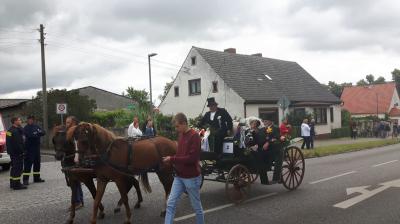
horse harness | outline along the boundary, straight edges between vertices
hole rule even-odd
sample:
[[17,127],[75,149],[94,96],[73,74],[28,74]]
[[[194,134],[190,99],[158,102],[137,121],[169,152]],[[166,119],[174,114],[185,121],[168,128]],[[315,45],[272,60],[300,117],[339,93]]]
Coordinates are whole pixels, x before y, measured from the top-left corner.
[[109,155],[113,144],[115,140],[110,143],[106,149],[105,152],[100,155],[86,156],[83,161],[80,162],[81,165],[86,168],[93,168],[100,165],[105,165],[109,166],[115,170],[125,175],[132,176],[138,175],[149,172],[156,172],[160,170],[160,166],[162,161],[162,156],[160,152],[156,146],[157,153],[159,157],[159,162],[154,166],[150,168],[146,169],[135,169],[132,163],[134,156],[134,143],[140,141],[145,140],[149,140],[154,142],[153,136],[145,137],[139,137],[135,138],[129,137],[124,139],[128,144],[128,163],[126,166],[122,166],[113,162],[109,160],[110,155]]

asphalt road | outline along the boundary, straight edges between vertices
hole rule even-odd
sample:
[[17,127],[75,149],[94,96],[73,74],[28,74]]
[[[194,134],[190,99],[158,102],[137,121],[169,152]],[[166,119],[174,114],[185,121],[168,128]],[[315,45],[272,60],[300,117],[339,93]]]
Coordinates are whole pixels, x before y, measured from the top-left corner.
[[[252,186],[248,201],[240,205],[234,205],[225,197],[224,184],[211,182],[205,182],[201,195],[207,223],[280,223],[284,224],[315,223],[363,224],[390,223],[400,223],[400,148],[400,144],[392,146],[339,155],[306,160],[306,174],[302,185],[297,190],[290,192],[280,185],[264,186],[257,182]],[[8,187],[8,172],[0,172],[0,223],[63,223],[69,214],[65,211],[69,204],[70,193],[61,174],[59,162],[43,162],[42,167],[42,176],[46,179],[46,183],[29,185],[29,189],[25,191],[11,191]],[[163,194],[161,186],[155,176],[151,175],[152,194],[144,194],[144,202],[142,208],[133,211],[132,223],[163,223],[163,219],[158,216],[163,206]],[[97,223],[123,223],[125,213],[113,214],[113,208],[119,197],[114,183],[109,183],[103,202],[106,208],[106,218]],[[176,215],[176,223],[195,223],[188,198],[183,196]],[[85,187],[85,207],[76,213],[76,223],[88,223],[91,211],[92,202]],[[132,208],[136,200],[136,195],[133,190],[129,195]],[[52,161],[50,156],[43,161]]]

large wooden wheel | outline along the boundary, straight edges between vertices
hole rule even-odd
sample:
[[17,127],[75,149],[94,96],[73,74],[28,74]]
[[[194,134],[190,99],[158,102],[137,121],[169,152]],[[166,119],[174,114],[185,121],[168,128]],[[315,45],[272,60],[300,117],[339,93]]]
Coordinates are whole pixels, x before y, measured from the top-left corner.
[[286,148],[284,152],[284,156],[283,161],[281,178],[283,186],[289,190],[293,190],[295,189],[301,184],[304,177],[305,168],[305,164],[304,157],[302,152],[298,147],[294,146],[289,146],[291,147]]
[[237,164],[231,168],[226,178],[226,184],[225,188],[226,192],[228,198],[235,203],[239,203],[245,200],[251,184],[251,175],[248,169],[244,166],[240,164]]
[[250,183],[253,183],[258,179],[259,175],[258,173],[251,173],[250,176],[251,180],[250,178]]

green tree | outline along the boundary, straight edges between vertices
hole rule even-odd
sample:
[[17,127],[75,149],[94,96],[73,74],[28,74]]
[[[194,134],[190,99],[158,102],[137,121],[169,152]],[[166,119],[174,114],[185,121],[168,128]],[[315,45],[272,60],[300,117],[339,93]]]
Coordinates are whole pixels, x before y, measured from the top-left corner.
[[[90,120],[92,114],[96,108],[96,102],[93,100],[91,100],[86,96],[79,95],[79,90],[74,90],[68,91],[65,89],[50,89],[47,93],[47,101],[48,115],[49,129],[55,125],[60,124],[60,115],[56,114],[56,103],[67,103],[67,115],[73,115],[82,121],[86,121]],[[25,111],[25,115],[29,115],[31,114],[35,116],[39,122],[43,122],[42,119],[43,115],[42,114],[42,93],[43,92],[39,91],[34,99],[27,106]]]
[[374,75],[370,74],[365,76],[367,77],[365,78],[368,83],[369,84],[373,84],[375,80],[375,79]]
[[333,81],[329,81],[327,87],[328,85],[328,89],[331,93],[340,98],[344,88],[350,86],[352,86],[352,83],[350,82],[348,83],[344,82],[346,83],[337,84],[337,83]]
[[392,80],[395,81],[396,85],[397,92],[400,93],[400,71],[399,69],[395,69],[391,72],[392,76]]
[[359,80],[356,84],[358,86],[364,86],[368,85],[368,82],[363,79]]
[[145,90],[137,90],[132,87],[128,87],[126,90],[127,93],[126,96],[134,100],[141,106],[147,106],[147,108],[150,104],[149,103],[149,93]]
[[164,100],[168,93],[174,82],[174,78],[172,77],[171,76],[171,81],[166,83],[164,87],[164,89],[163,94],[158,96],[159,100],[162,101]]
[[382,84],[386,83],[386,81],[384,77],[380,76],[374,81],[374,84]]

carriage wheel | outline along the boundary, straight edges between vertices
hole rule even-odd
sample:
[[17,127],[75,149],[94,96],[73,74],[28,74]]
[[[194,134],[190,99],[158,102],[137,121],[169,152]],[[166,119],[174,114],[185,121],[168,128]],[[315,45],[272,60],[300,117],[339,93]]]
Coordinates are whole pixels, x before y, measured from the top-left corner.
[[251,175],[248,169],[244,166],[240,164],[238,164],[233,167],[230,170],[226,178],[226,184],[225,188],[227,196],[230,200],[236,203],[239,203],[243,201],[246,197],[248,191],[252,182],[251,181]]
[[286,148],[284,154],[281,178],[283,186],[289,190],[293,190],[295,189],[301,184],[304,177],[305,168],[305,164],[304,157],[302,152],[299,148],[294,146],[289,146],[291,147]]

